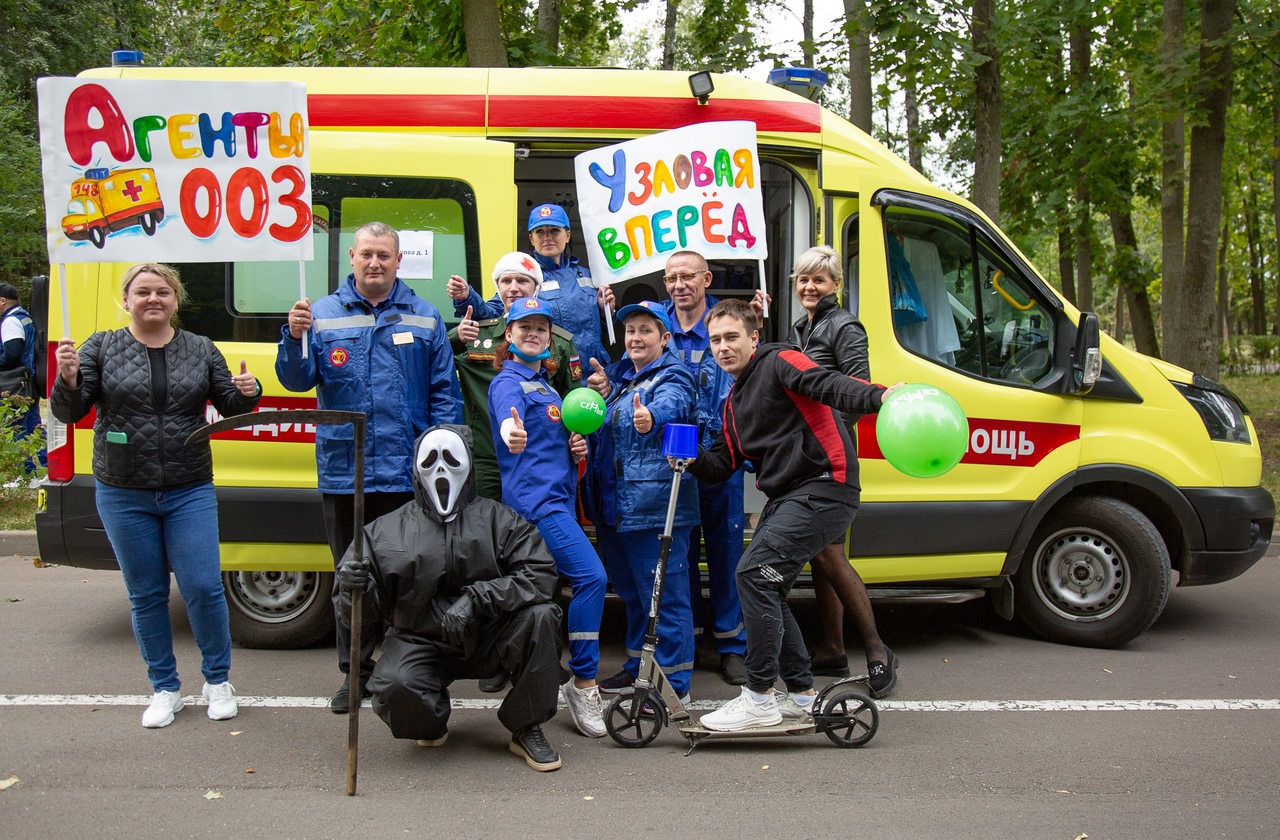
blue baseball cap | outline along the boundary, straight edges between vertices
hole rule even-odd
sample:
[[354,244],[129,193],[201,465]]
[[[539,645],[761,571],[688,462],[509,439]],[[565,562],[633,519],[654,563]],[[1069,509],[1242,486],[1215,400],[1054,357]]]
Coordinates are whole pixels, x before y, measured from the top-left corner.
[[522,318],[533,316],[542,316],[551,321],[552,316],[551,305],[535,297],[527,297],[514,300],[506,316],[506,321],[508,325]]
[[557,204],[545,203],[533,208],[528,218],[527,230],[532,231],[538,227],[553,226],[567,229],[571,228],[568,216],[564,208]]
[[628,318],[638,313],[644,313],[658,319],[667,333],[672,331],[670,320],[663,305],[656,302],[646,300],[624,306],[618,311],[616,316],[618,321],[625,323]]

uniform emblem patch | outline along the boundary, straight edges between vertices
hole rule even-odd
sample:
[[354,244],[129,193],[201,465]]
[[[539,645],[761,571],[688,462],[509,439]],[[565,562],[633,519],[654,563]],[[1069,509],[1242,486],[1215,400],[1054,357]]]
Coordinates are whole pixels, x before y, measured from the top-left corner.
[[546,412],[549,419],[553,422],[561,422],[561,412],[560,408],[554,405],[548,405]]
[[330,360],[331,364],[337,367],[344,366],[349,359],[349,353],[344,347],[337,347],[332,350],[330,354]]

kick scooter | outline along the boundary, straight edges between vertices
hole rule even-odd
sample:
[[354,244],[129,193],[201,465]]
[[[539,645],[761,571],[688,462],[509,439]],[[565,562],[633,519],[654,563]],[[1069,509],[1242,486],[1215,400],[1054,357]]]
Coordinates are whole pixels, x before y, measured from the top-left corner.
[[651,743],[669,722],[675,722],[688,742],[687,757],[704,738],[743,738],[824,733],[836,744],[843,747],[858,747],[869,742],[878,730],[879,710],[869,694],[851,687],[868,682],[868,675],[844,678],[822,689],[815,699],[812,712],[801,719],[783,722],[772,726],[736,731],[711,730],[700,726],[692,717],[670,684],[656,659],[657,624],[681,479],[690,461],[697,456],[697,426],[684,424],[668,424],[664,431],[663,452],[673,463],[673,478],[655,576],[647,625],[637,677],[629,694],[620,694],[610,704],[604,715],[606,730],[614,741],[623,747],[643,747]]

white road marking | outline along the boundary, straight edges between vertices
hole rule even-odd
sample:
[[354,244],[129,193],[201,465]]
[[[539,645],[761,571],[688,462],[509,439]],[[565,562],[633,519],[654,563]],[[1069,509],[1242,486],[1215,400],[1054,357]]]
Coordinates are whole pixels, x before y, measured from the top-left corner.
[[[881,711],[930,712],[1095,712],[1120,711],[1280,711],[1280,698],[1272,699],[1143,699],[1121,700],[884,700],[877,703]],[[151,699],[150,695],[113,695],[9,694],[0,696],[0,707],[37,706],[147,706]],[[238,706],[266,708],[328,708],[329,697],[241,695],[237,697]],[[451,707],[456,710],[497,710],[503,698],[453,698]],[[717,710],[726,700],[699,700],[689,703],[688,708],[694,711]],[[184,698],[187,705],[208,705],[200,695],[189,695]]]

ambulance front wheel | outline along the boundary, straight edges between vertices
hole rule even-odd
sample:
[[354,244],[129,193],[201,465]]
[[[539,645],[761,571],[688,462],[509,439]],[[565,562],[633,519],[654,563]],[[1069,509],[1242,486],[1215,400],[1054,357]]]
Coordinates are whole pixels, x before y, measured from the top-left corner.
[[1129,503],[1103,495],[1068,499],[1048,515],[1037,530],[1015,578],[1016,613],[1035,634],[1054,642],[1102,648],[1118,647],[1137,637],[1157,620],[1167,601],[1173,575],[1166,543],[1149,518]]
[[295,649],[308,647],[333,636],[334,620],[332,599],[333,574],[320,572],[279,571],[241,571],[222,573],[229,615],[230,631],[233,640],[244,647],[259,649]]
[[103,229],[99,227],[91,227],[88,232],[88,236],[91,242],[95,247],[100,249],[104,247],[105,243],[105,233]]
[[154,235],[157,224],[157,220],[154,214],[150,211],[143,214],[140,220],[141,227],[144,233],[149,236]]

